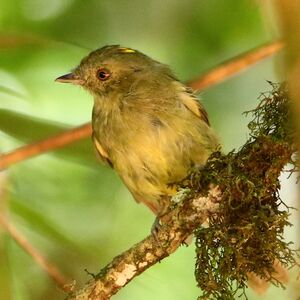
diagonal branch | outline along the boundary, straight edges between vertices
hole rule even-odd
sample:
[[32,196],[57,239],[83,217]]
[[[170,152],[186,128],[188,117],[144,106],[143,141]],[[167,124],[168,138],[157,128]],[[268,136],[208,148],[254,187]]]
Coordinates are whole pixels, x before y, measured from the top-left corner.
[[0,170],[8,167],[11,165],[40,154],[56,149],[61,148],[69,144],[90,136],[91,136],[92,130],[91,125],[92,124],[88,123],[66,131],[57,135],[32,144],[26,145],[15,150],[9,153],[0,156]]
[[282,49],[285,45],[280,41],[276,41],[259,47],[242,54],[238,56],[223,63],[197,78],[186,83],[194,89],[200,91],[217,84],[223,81],[228,79],[233,76],[246,69],[258,62],[273,55]]
[[61,289],[66,292],[69,292],[71,288],[67,283],[67,281],[57,268],[53,263],[48,262],[45,257],[26,240],[26,239],[14,226],[4,215],[0,215],[0,224],[5,230],[19,245],[23,250],[29,254],[40,267],[46,271],[46,272],[53,280],[58,286]]
[[69,299],[78,300],[108,300],[135,277],[142,273],[147,269],[171,254],[181,245],[194,230],[206,221],[209,216],[217,211],[220,194],[219,188],[211,188],[207,196],[197,198],[192,201],[184,201],[179,204],[163,218],[164,225],[160,227],[156,239],[152,234],[131,248],[115,258],[96,276],[81,289],[69,296]]
[[[187,84],[194,89],[200,91],[209,87],[217,84],[244,70],[254,64],[276,53],[284,47],[283,42],[278,41],[262,46],[243,54],[216,67],[206,73],[198,78],[187,82]],[[41,141],[21,147],[7,154],[3,154],[0,158],[0,169],[4,169],[14,164],[35,156],[67,145],[71,143],[90,136],[92,131],[90,122],[81,126],[59,134],[53,137],[47,138]]]
[[31,45],[48,45],[51,41],[43,37],[27,33],[20,34],[16,33],[8,32],[10,33],[1,32],[0,35],[0,49],[8,49]]

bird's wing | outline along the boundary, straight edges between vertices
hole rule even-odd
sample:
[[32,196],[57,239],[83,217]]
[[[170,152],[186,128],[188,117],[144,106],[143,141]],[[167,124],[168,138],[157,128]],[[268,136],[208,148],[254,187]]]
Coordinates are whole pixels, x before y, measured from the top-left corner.
[[92,138],[97,154],[98,152],[98,155],[103,162],[113,167],[112,161],[110,159],[108,154],[101,145],[97,138],[96,137],[94,133],[92,134]]
[[184,92],[181,95],[181,99],[183,103],[187,108],[204,121],[210,126],[208,115],[202,104],[200,103],[193,93],[189,88],[186,88]]

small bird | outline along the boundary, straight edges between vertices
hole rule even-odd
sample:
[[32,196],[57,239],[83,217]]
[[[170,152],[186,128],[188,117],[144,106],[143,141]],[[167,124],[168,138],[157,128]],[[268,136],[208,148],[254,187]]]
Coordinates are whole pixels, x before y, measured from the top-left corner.
[[178,190],[171,184],[183,180],[194,168],[203,166],[211,153],[219,147],[219,142],[214,131],[210,126],[207,114],[203,106],[198,100],[192,90],[179,81],[167,65],[158,62],[134,49],[114,45],[103,47],[92,52],[82,60],[78,66],[70,73],[57,78],[57,82],[70,83],[82,86],[94,96],[94,104],[92,116],[93,142],[102,161],[115,169],[137,202],[141,202],[151,209],[157,217],[156,221],[168,211],[171,198]]

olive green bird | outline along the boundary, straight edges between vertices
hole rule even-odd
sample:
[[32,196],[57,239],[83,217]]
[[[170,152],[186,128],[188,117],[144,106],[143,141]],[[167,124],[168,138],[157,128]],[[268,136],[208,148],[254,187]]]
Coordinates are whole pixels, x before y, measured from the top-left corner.
[[203,106],[197,99],[193,91],[178,80],[167,65],[158,62],[136,50],[115,45],[104,47],[92,52],[82,60],[72,73],[56,78],[60,82],[67,82],[80,85],[89,91],[94,96],[94,104],[92,117],[93,141],[102,160],[115,169],[136,200],[145,204],[155,213],[158,218],[166,212],[170,204],[171,196],[176,193],[176,188],[171,188],[171,183],[179,182],[187,176],[193,168],[203,166],[209,156],[219,145],[218,139],[210,126],[207,114]]

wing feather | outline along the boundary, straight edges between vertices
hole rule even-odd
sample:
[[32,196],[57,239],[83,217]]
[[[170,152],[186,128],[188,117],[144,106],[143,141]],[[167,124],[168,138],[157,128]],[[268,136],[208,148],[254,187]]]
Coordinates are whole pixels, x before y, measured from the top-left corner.
[[202,104],[201,104],[193,93],[191,89],[187,88],[186,87],[184,91],[181,95],[181,99],[184,105],[197,116],[201,118],[204,121],[210,126],[208,115]]
[[98,155],[103,162],[113,167],[112,161],[110,159],[108,154],[101,145],[97,138],[96,137],[94,133],[92,135],[92,139],[96,150],[98,154]]

